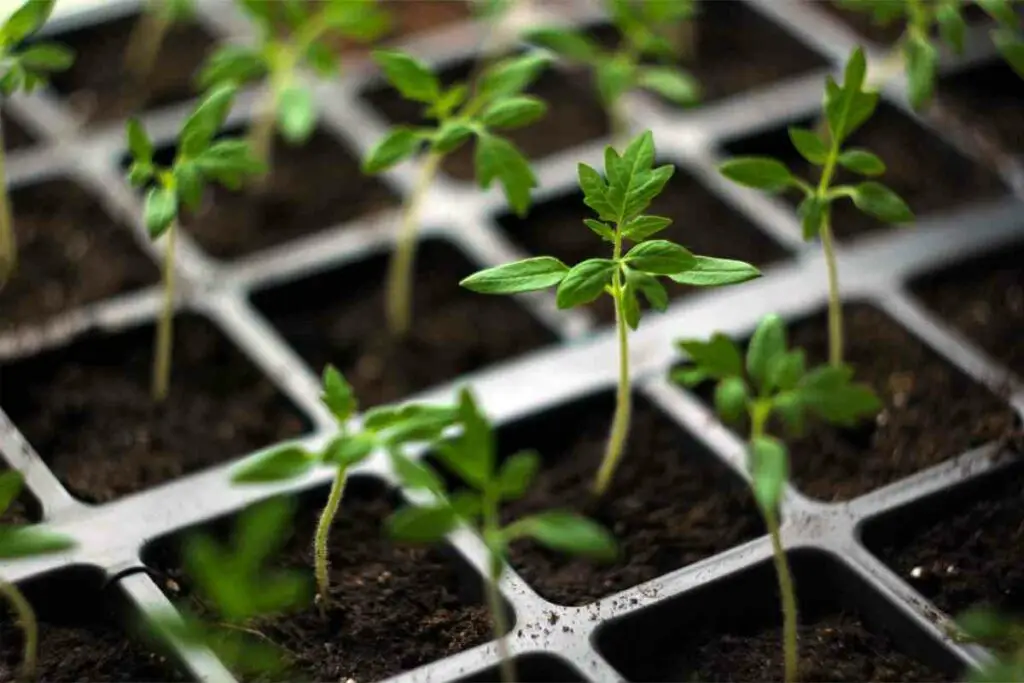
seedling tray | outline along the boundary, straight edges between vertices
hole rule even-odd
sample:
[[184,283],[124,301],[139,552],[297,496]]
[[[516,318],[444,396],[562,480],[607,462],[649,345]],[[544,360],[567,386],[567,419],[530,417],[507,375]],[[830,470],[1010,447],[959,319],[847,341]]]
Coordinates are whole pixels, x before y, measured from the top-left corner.
[[[1011,443],[1024,408],[1018,310],[995,295],[1019,286],[1024,240],[1024,176],[1018,136],[1003,138],[960,117],[919,118],[905,106],[903,82],[886,89],[887,112],[939,150],[929,158],[894,158],[874,145],[890,165],[909,165],[929,180],[979,163],[976,198],[943,205],[942,197],[905,195],[920,217],[915,229],[877,231],[840,240],[840,274],[853,328],[851,355],[868,358],[887,344],[907,350],[899,361],[937,369],[938,383],[885,392],[890,400],[924,400],[919,413],[947,401],[978,429],[935,443],[912,421],[891,462],[883,457],[868,478],[839,486],[845,451],[829,441],[812,441],[782,506],[782,539],[793,559],[808,649],[817,658],[822,637],[851,625],[871,657],[898,664],[894,673],[815,670],[810,678],[913,676],[928,679],[957,676],[989,655],[984,649],[956,641],[948,617],[972,599],[999,597],[996,590],[950,592],[949,576],[969,569],[935,554],[957,550],[956,529],[984,524],[986,535],[1008,527],[1020,505],[1019,484],[1000,497],[998,483],[1020,475]],[[795,339],[814,348],[813,330],[826,302],[825,271],[817,245],[804,245],[791,205],[728,184],[714,168],[729,153],[771,143],[760,136],[816,114],[824,76],[862,39],[837,18],[809,1],[751,0],[735,5],[821,62],[684,112],[642,95],[628,101],[633,128],[652,128],[661,158],[676,165],[716,208],[676,217],[684,246],[717,228],[718,210],[749,226],[748,242],[768,265],[758,282],[678,299],[665,315],[647,317],[631,342],[634,389],[643,406],[623,477],[628,482],[682,476],[670,463],[715,470],[715,476],[685,474],[691,489],[660,491],[674,513],[697,525],[690,512],[718,485],[739,491],[736,505],[716,512],[743,517],[744,444],[695,396],[669,383],[666,372],[678,361],[672,341],[719,331],[744,339],[764,313],[777,312],[792,322]],[[778,620],[768,540],[756,521],[686,550],[686,534],[665,546],[673,558],[657,560],[659,538],[618,530],[630,556],[645,552],[647,560],[610,574],[588,574],[518,548],[500,588],[515,619],[508,642],[523,680],[642,680],[717,675],[701,663],[724,633],[750,651],[776,657]],[[131,292],[97,298],[30,324],[5,326],[0,334],[3,381],[0,450],[8,464],[22,471],[40,519],[79,542],[73,553],[0,566],[3,576],[31,589],[53,580],[81,588],[143,619],[170,606],[166,568],[144,565],[181,532],[226,517],[275,494],[321,491],[332,473],[321,471],[286,486],[230,488],[227,471],[249,448],[226,454],[248,438],[266,441],[273,429],[210,439],[218,465],[191,464],[122,488],[111,482],[88,503],[72,494],[48,464],[53,456],[27,437],[20,393],[71,349],[153,324],[161,293],[149,284]],[[297,411],[278,431],[319,446],[332,434],[332,419],[318,403],[317,376],[323,362],[301,320],[286,322],[287,306],[350,280],[330,273],[386,253],[398,209],[391,203],[313,234],[218,258],[185,233],[179,243],[180,310],[200,329],[194,361],[178,361],[181,376],[238,355],[258,370],[244,385],[263,397],[256,410],[277,409],[271,386]],[[527,318],[540,349],[513,357],[497,352],[457,383],[471,382],[485,409],[502,428],[502,440],[537,447],[557,470],[560,449],[580,458],[573,435],[602,431],[615,378],[615,342],[600,312],[559,312],[548,295],[520,297],[513,314]],[[5,115],[36,141],[9,153],[7,182],[16,189],[63,177],[84,188],[150,257],[160,254],[143,236],[140,199],[120,177],[125,152],[122,120],[86,124],[65,98],[51,89],[5,102]],[[482,193],[444,174],[423,204],[423,240],[455,249],[478,268],[528,255],[498,192]],[[389,125],[365,94],[380,86],[369,64],[350,60],[344,80],[316,86],[325,139],[360,157]],[[593,139],[540,160],[536,215],[575,190],[577,162],[600,164],[604,139]],[[495,643],[485,642],[395,676],[394,681],[495,680]],[[484,29],[467,21],[438,28],[405,41],[413,52],[448,65],[472,56]],[[973,28],[964,57],[943,57],[942,70],[951,89],[995,57],[980,26]],[[462,530],[450,537],[451,556],[471,602],[484,564],[480,541]],[[210,652],[175,642],[167,644],[179,675],[212,681],[231,676]],[[226,2],[201,5],[199,21],[212,36],[244,39],[248,26]],[[457,385],[428,378],[394,386],[377,399],[448,399]],[[157,140],[170,140],[191,104],[179,103],[146,112],[144,123]],[[545,11],[563,21],[599,25],[602,13],[586,1],[547,5]],[[352,476],[401,496],[384,458],[372,458]],[[54,31],[106,22],[131,9],[131,3],[63,18]],[[644,448],[680,449],[680,460],[658,460],[654,473],[629,474],[629,463],[647,458]],[[410,162],[385,175],[385,185],[398,198],[409,192],[417,169]],[[992,288],[959,267],[1003,253]],[[248,90],[240,98],[228,125],[245,126],[259,94]],[[993,563],[1015,568],[1021,558],[992,536]],[[140,675],[171,678],[174,664],[150,660]],[[878,652],[892,649],[913,664],[913,672]],[[883,380],[900,383],[900,373],[882,366]],[[96,367],[119,362],[92,350]],[[837,650],[829,661],[846,662],[852,651]],[[974,305],[990,307],[987,318],[970,314]],[[114,462],[138,444],[107,454]]]

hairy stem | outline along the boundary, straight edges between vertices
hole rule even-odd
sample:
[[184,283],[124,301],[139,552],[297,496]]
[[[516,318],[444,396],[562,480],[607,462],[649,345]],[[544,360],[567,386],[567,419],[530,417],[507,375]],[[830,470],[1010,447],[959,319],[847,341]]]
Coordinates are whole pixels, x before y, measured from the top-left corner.
[[175,279],[175,250],[177,227],[177,221],[173,221],[167,231],[167,241],[163,265],[163,277],[164,299],[162,311],[156,330],[156,351],[154,357],[152,379],[152,395],[155,401],[162,402],[166,397],[168,392],[171,366],[173,331]]
[[827,270],[828,286],[828,317],[829,339],[829,363],[834,366],[840,366],[843,362],[844,351],[842,306],[841,304],[834,242],[829,218],[826,214],[821,227],[820,236]]
[[[631,397],[629,376],[628,333],[623,302],[622,271],[617,268],[613,274],[612,293],[614,302],[619,352],[619,374],[616,405],[611,431],[604,456],[597,475],[594,491],[597,496],[605,495],[623,453],[629,430],[631,411]],[[614,258],[617,262],[621,257],[622,245],[621,230],[617,228],[615,237]]]
[[249,136],[249,142],[255,158],[267,166],[267,172],[256,179],[256,186],[261,187],[269,174],[269,170],[273,148],[276,119],[276,103],[277,95],[276,88],[272,83],[259,106],[258,113],[251,125]]
[[347,468],[339,467],[332,485],[327,502],[320,516],[315,537],[315,571],[318,594],[319,609],[322,617],[326,615],[326,608],[329,597],[328,554],[327,544],[329,539],[330,530],[342,499],[347,477]]
[[23,633],[24,642],[23,649],[23,658],[20,678],[25,681],[35,680],[36,674],[36,659],[38,635],[38,627],[34,611],[29,603],[19,589],[14,585],[4,581],[0,581],[0,593],[4,596],[14,609],[18,623]]
[[764,516],[770,534],[773,551],[774,564],[776,569],[782,603],[783,621],[784,677],[785,683],[795,683],[798,679],[798,639],[797,628],[798,614],[794,586],[787,557],[782,545],[780,531],[776,513],[765,509]]
[[4,142],[2,127],[0,127],[0,290],[5,285],[17,268],[17,243],[6,183]]
[[431,151],[427,156],[421,169],[419,178],[404,208],[402,220],[393,255],[389,264],[387,287],[386,314],[389,328],[395,336],[402,337],[408,332],[411,321],[411,286],[416,250],[419,210],[426,193],[436,174],[444,155]]
[[138,19],[131,33],[124,55],[124,67],[134,85],[144,87],[154,67],[171,24],[170,17],[158,8],[148,8]]

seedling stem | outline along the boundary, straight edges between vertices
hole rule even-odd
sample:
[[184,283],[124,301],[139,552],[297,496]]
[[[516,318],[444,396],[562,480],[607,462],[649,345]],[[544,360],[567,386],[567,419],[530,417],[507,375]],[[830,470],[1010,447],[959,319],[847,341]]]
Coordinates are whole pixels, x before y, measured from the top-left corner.
[[315,536],[315,571],[318,594],[317,601],[322,618],[326,616],[326,610],[329,593],[328,556],[327,545],[330,533],[330,529],[339,508],[343,495],[347,478],[347,467],[339,467],[334,478],[327,502],[321,514]]
[[38,634],[38,626],[34,611],[19,589],[13,584],[0,580],[0,591],[14,609],[18,623],[23,633],[23,655],[20,678],[24,681],[33,681],[36,676],[36,661]]
[[164,298],[162,310],[156,332],[156,351],[153,362],[152,395],[155,401],[161,402],[167,398],[171,366],[175,285],[175,267],[174,269],[177,223],[175,219],[167,230],[167,239],[163,267],[163,280]]
[[[2,288],[14,273],[17,267],[17,246],[9,200],[6,188],[0,188],[0,288]],[[2,127],[0,125],[0,182],[6,182],[4,141]]]

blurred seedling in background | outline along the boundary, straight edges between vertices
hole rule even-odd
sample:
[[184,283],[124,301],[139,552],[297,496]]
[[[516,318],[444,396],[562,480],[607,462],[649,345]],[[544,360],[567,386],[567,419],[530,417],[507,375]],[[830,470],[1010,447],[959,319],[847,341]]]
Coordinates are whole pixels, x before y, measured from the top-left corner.
[[132,161],[127,177],[133,186],[149,188],[145,197],[144,220],[150,238],[155,241],[167,235],[163,267],[164,305],[157,325],[152,384],[153,397],[158,402],[165,399],[168,391],[171,366],[173,330],[175,247],[181,207],[194,212],[199,209],[207,186],[214,182],[234,190],[240,189],[245,179],[262,171],[265,167],[253,156],[247,141],[227,138],[215,139],[231,108],[236,92],[235,86],[225,85],[212,89],[184,123],[178,136],[176,156],[170,166],[161,166],[154,159],[155,147],[140,123],[133,119],[127,123],[127,139]]
[[157,634],[166,640],[175,640],[190,647],[209,647],[233,672],[255,676],[281,675],[289,664],[289,654],[258,630],[260,620],[288,612],[308,603],[310,595],[308,578],[300,571],[267,568],[289,537],[293,523],[294,505],[289,499],[275,498],[248,509],[239,516],[231,541],[223,545],[210,536],[198,534],[187,537],[182,548],[182,562],[193,602],[200,606],[197,610],[184,609],[182,614],[168,612],[157,615],[153,621]]
[[[606,293],[614,299],[619,349],[619,376],[616,408],[606,452],[595,481],[595,493],[600,496],[607,490],[624,449],[629,430],[631,407],[629,372],[628,329],[637,329],[641,315],[639,297],[642,293],[653,309],[664,311],[668,305],[668,294],[658,277],[667,277],[680,285],[717,286],[743,282],[761,275],[757,269],[744,262],[697,255],[670,241],[649,238],[671,225],[671,219],[643,214],[653,199],[659,195],[675,170],[670,164],[654,168],[655,150],[652,134],[648,131],[633,140],[621,156],[609,145],[605,152],[605,178],[587,164],[579,164],[579,183],[584,195],[584,203],[598,215],[598,219],[584,219],[583,223],[604,241],[610,243],[611,258],[589,259],[570,267],[551,256],[534,257],[477,272],[460,282],[463,287],[483,294],[513,294],[557,287],[556,300],[558,308],[563,309],[586,305]],[[636,243],[626,251],[626,241]]]
[[318,593],[317,600],[321,614],[325,614],[329,603],[328,544],[331,526],[341,503],[350,469],[364,460],[377,448],[397,457],[403,448],[418,443],[428,443],[439,437],[455,418],[453,407],[424,404],[408,404],[375,407],[364,414],[361,425],[354,426],[351,421],[358,408],[357,400],[350,385],[334,367],[328,365],[323,374],[322,402],[336,420],[339,432],[319,453],[292,445],[257,455],[240,464],[232,473],[232,482],[236,484],[260,484],[286,481],[304,475],[315,467],[322,465],[337,468],[328,498],[319,520],[314,541],[315,573]]
[[194,0],[147,0],[128,40],[124,56],[124,69],[136,87],[143,88],[152,72],[169,31],[174,24],[192,19],[196,10]]
[[967,680],[971,683],[1001,683],[1024,680],[1024,622],[1018,617],[1010,616],[988,606],[977,606],[958,616],[957,625],[962,633],[956,634],[958,640],[977,644],[986,647],[994,653],[995,658],[968,674]]
[[796,210],[801,220],[804,240],[820,239],[827,268],[829,296],[828,314],[830,362],[837,366],[843,363],[843,326],[836,251],[831,223],[831,206],[837,200],[850,199],[858,209],[884,222],[901,223],[912,221],[914,217],[909,207],[897,194],[879,182],[867,181],[851,185],[832,185],[837,169],[842,168],[862,176],[875,177],[885,173],[885,163],[871,151],[860,148],[844,148],[845,141],[871,117],[877,106],[879,94],[863,90],[866,68],[865,53],[858,47],[848,61],[842,86],[835,83],[831,76],[827,77],[824,104],[825,114],[831,134],[824,137],[808,129],[789,127],[789,136],[797,152],[810,163],[822,168],[816,187],[792,174],[785,164],[771,157],[736,157],[720,165],[721,173],[737,184],[777,194],[792,189],[799,189],[805,196]]
[[[56,0],[26,0],[0,27],[0,94],[8,98],[18,92],[30,92],[46,84],[49,74],[66,70],[73,63],[74,53],[67,47],[51,42],[34,42],[24,48],[20,45],[39,31],[51,16]],[[18,262],[17,243],[6,182],[5,151],[2,128],[0,128],[0,206],[0,289],[17,270]]]
[[[695,35],[692,29],[695,12],[695,0],[660,0],[637,2],[633,0],[607,0],[608,11],[621,43],[616,49],[607,49],[579,29],[553,26],[525,31],[524,38],[529,42],[549,49],[570,61],[580,63],[592,70],[598,92],[611,121],[613,146],[619,147],[628,141],[629,129],[623,98],[629,92],[641,88],[653,91],[673,102],[684,105],[696,102],[700,95],[699,83],[685,70],[670,63],[680,58],[679,42],[684,46],[682,52],[692,52]],[[670,32],[685,28],[681,41]],[[646,60],[656,60],[656,65],[645,64]]]
[[[30,558],[70,550],[75,545],[72,539],[33,525],[0,523],[0,561]],[[26,681],[35,680],[38,643],[38,626],[34,611],[25,597],[17,587],[0,577],[0,594],[10,605],[23,634],[22,659],[19,677]],[[0,473],[0,517],[6,513],[23,489],[23,477],[19,472],[11,470]]]
[[497,132],[529,125],[544,116],[548,107],[541,99],[522,93],[551,61],[539,52],[531,52],[502,60],[485,69],[476,81],[458,83],[446,88],[428,65],[405,53],[391,50],[377,50],[372,54],[388,81],[404,98],[425,105],[425,116],[438,122],[434,127],[398,125],[376,144],[363,161],[363,172],[375,175],[427,150],[420,166],[418,179],[402,210],[402,220],[388,272],[386,310],[389,329],[398,337],[405,335],[411,324],[411,292],[419,216],[422,203],[444,157],[475,137],[475,174],[480,187],[487,190],[496,179],[501,183],[508,201],[517,215],[524,217],[531,203],[530,190],[538,183],[528,161],[515,145]]
[[362,43],[371,43],[389,30],[391,20],[375,0],[321,0],[317,2],[302,0],[237,0],[240,7],[255,25],[258,34],[255,46],[226,44],[211,55],[198,75],[197,84],[204,89],[228,83],[243,84],[261,79],[265,84],[263,98],[249,132],[252,149],[261,162],[270,165],[275,127],[289,144],[301,144],[309,139],[316,127],[317,113],[311,84],[304,81],[299,69],[307,68],[322,79],[332,78],[339,73],[339,56],[330,43],[331,37],[343,37]]
[[776,315],[768,315],[760,322],[748,346],[745,359],[735,343],[722,334],[714,334],[709,341],[685,340],[678,343],[680,350],[690,358],[692,365],[673,371],[673,380],[687,387],[694,387],[710,380],[715,381],[714,404],[723,421],[749,427],[747,466],[754,495],[770,533],[783,608],[785,680],[789,683],[797,680],[797,601],[791,573],[781,541],[778,510],[789,475],[789,457],[785,443],[768,433],[770,422],[778,420],[793,437],[802,434],[809,416],[840,427],[850,427],[878,413],[881,403],[869,386],[853,382],[853,370],[847,366],[827,364],[808,370],[803,349],[789,349],[784,322]]
[[606,529],[592,521],[568,511],[551,511],[534,514],[503,524],[500,516],[501,504],[522,498],[527,492],[539,468],[541,458],[533,451],[518,452],[499,464],[496,439],[492,426],[468,389],[460,391],[456,420],[461,432],[433,443],[433,451],[443,467],[466,486],[448,495],[443,478],[429,464],[396,454],[394,463],[399,479],[406,488],[428,496],[431,502],[399,508],[388,521],[389,534],[397,541],[432,544],[443,542],[446,535],[460,525],[468,525],[482,538],[488,554],[488,574],[484,584],[501,662],[501,678],[506,683],[517,680],[505,640],[508,625],[498,586],[506,565],[508,546],[519,539],[531,539],[552,550],[602,561],[614,560],[617,554],[615,541]]

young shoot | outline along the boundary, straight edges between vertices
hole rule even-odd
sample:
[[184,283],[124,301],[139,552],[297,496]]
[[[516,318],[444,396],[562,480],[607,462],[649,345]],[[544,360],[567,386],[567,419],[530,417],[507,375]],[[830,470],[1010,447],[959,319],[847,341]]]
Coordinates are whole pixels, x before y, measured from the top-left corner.
[[240,516],[230,542],[223,544],[203,534],[196,534],[187,538],[182,549],[183,567],[197,601],[202,605],[201,614],[186,611],[181,615],[170,610],[154,617],[154,630],[165,640],[175,640],[191,647],[208,647],[234,672],[254,676],[282,674],[289,659],[286,652],[253,627],[253,621],[290,611],[309,600],[309,579],[300,572],[266,568],[272,557],[280,551],[291,530],[294,506],[288,499],[274,498],[248,509]]
[[768,434],[770,420],[777,417],[792,435],[800,435],[809,416],[835,425],[850,426],[879,412],[882,405],[868,386],[852,382],[853,370],[846,366],[825,365],[808,370],[803,349],[788,349],[784,323],[777,315],[768,315],[761,321],[749,344],[745,360],[736,345],[724,335],[714,334],[709,341],[689,340],[679,342],[679,347],[693,361],[691,366],[673,373],[674,380],[690,388],[711,379],[716,382],[714,401],[717,412],[725,422],[749,425],[747,464],[753,492],[770,534],[782,602],[784,629],[784,670],[787,683],[798,680],[797,601],[791,573],[781,540],[778,510],[789,473],[788,452],[784,442]]
[[163,268],[164,303],[157,327],[152,382],[153,400],[164,401],[168,391],[171,365],[173,330],[175,247],[181,207],[194,211],[199,208],[207,185],[215,182],[231,189],[239,189],[246,177],[261,172],[264,166],[253,156],[247,142],[235,139],[214,139],[230,110],[236,91],[235,86],[221,86],[211,91],[184,123],[178,136],[176,156],[170,166],[161,166],[154,159],[155,147],[138,120],[129,120],[127,124],[127,140],[132,159],[128,174],[129,182],[138,187],[149,187],[145,200],[144,219],[150,238],[155,241],[167,235]]
[[623,452],[629,430],[631,407],[629,372],[628,330],[638,328],[641,312],[638,298],[641,293],[653,308],[663,312],[668,306],[668,295],[658,277],[666,277],[683,285],[716,286],[743,282],[761,275],[757,269],[744,262],[697,255],[670,241],[651,238],[671,224],[671,219],[643,213],[659,194],[675,170],[670,164],[654,168],[655,150],[652,134],[648,131],[633,140],[621,156],[609,145],[605,152],[605,178],[589,166],[580,163],[578,171],[585,204],[597,214],[597,219],[584,219],[583,223],[610,246],[611,258],[588,259],[571,267],[550,256],[540,256],[484,270],[467,277],[459,284],[473,291],[486,294],[512,294],[557,287],[556,305],[562,309],[586,305],[606,293],[614,299],[619,352],[619,375],[616,408],[606,452],[595,481],[595,493],[600,496],[606,492]]
[[994,652],[996,658],[969,674],[968,679],[969,683],[999,683],[1024,680],[1024,622],[1017,617],[1012,617],[987,606],[977,606],[958,616],[957,624],[962,633],[961,639],[984,646]]
[[527,160],[514,144],[497,132],[533,124],[546,113],[546,104],[539,98],[522,93],[550,62],[539,51],[504,59],[484,70],[474,83],[459,83],[445,89],[429,66],[405,53],[389,50],[376,50],[373,55],[387,79],[405,98],[425,105],[425,115],[438,123],[433,127],[396,126],[369,152],[363,162],[363,172],[376,175],[427,149],[416,184],[402,209],[403,215],[388,273],[386,311],[389,328],[398,337],[408,332],[411,320],[411,291],[420,207],[444,157],[475,137],[475,174],[481,189],[489,188],[496,179],[501,183],[508,202],[518,216],[525,216],[531,202],[530,191],[538,182]]
[[296,446],[287,446],[255,456],[239,465],[231,476],[235,484],[258,484],[287,481],[303,475],[318,465],[325,465],[336,469],[328,499],[319,519],[314,542],[314,570],[317,586],[317,601],[321,614],[325,616],[329,602],[328,543],[332,524],[341,503],[348,474],[351,468],[363,461],[377,448],[394,454],[411,444],[428,442],[440,436],[441,432],[452,423],[456,412],[451,407],[420,404],[376,407],[366,412],[361,426],[352,426],[351,420],[358,408],[357,400],[350,385],[334,367],[328,365],[323,374],[323,389],[321,400],[337,422],[339,433],[318,454]]
[[427,463],[398,456],[393,460],[399,479],[407,489],[431,494],[431,503],[401,508],[388,520],[389,534],[397,540],[418,543],[439,543],[460,524],[467,524],[480,535],[488,552],[488,576],[484,583],[501,661],[501,678],[506,683],[517,680],[505,641],[508,626],[497,586],[505,568],[508,545],[519,539],[529,538],[552,550],[602,561],[613,560],[617,554],[615,541],[607,530],[594,522],[567,511],[541,512],[503,524],[500,515],[502,503],[519,499],[527,492],[539,468],[540,458],[534,451],[521,451],[499,464],[494,429],[468,389],[462,389],[456,419],[462,430],[458,435],[435,442],[435,452],[442,465],[467,487],[448,496],[442,477]]
[[611,121],[612,144],[617,147],[625,144],[630,131],[622,98],[635,89],[649,89],[678,104],[687,105],[699,100],[700,86],[687,71],[671,64],[681,56],[677,53],[692,50],[692,36],[681,41],[672,39],[671,30],[693,25],[695,0],[661,0],[656,2],[627,0],[607,0],[608,10],[619,38],[619,46],[615,49],[607,49],[578,29],[563,27],[544,27],[527,31],[523,37],[533,44],[545,47],[571,61],[581,63],[593,71],[598,93]]
[[886,166],[878,156],[864,148],[844,148],[845,141],[870,118],[878,104],[878,93],[863,91],[866,66],[863,50],[856,48],[846,66],[843,86],[837,85],[831,76],[827,77],[824,106],[830,134],[824,137],[808,129],[790,126],[789,136],[797,152],[810,163],[822,168],[816,187],[792,174],[785,164],[771,157],[736,157],[720,165],[721,173],[738,184],[772,193],[798,188],[804,196],[797,209],[802,225],[804,241],[820,238],[826,264],[828,283],[829,361],[836,366],[842,365],[844,355],[842,314],[835,246],[831,223],[831,204],[840,199],[850,199],[858,209],[884,222],[902,223],[914,220],[910,208],[895,192],[875,180],[849,185],[832,185],[839,167],[865,177],[877,177],[885,172]]
[[[46,83],[49,74],[66,70],[73,63],[74,53],[69,48],[52,42],[36,42],[22,49],[21,44],[39,31],[47,21],[57,0],[26,0],[0,27],[0,93],[7,98],[20,91],[29,92]],[[18,269],[17,244],[9,198],[6,185],[5,152],[2,127],[0,130],[0,289]]]
[[[0,561],[22,559],[71,550],[74,546],[73,539],[33,526],[0,523]],[[38,644],[38,627],[34,611],[25,597],[15,585],[0,578],[0,596],[10,604],[23,634],[23,649],[20,678],[28,681],[36,679],[36,660]],[[23,479],[19,472],[10,470],[0,473],[0,517],[4,514],[22,491]]]
[[124,67],[135,86],[143,86],[151,74],[164,43],[167,34],[175,23],[186,21],[193,17],[195,10],[195,0],[149,0],[145,5],[129,37],[124,56]]
[[257,159],[270,165],[275,127],[287,142],[294,145],[306,142],[315,129],[317,113],[311,86],[300,77],[299,69],[307,67],[320,78],[329,78],[338,74],[339,56],[328,40],[333,35],[370,43],[385,33],[391,24],[388,15],[378,7],[376,0],[323,0],[319,2],[300,0],[281,0],[277,2],[262,0],[238,0],[240,7],[254,23],[258,32],[257,44],[253,46],[227,44],[212,54],[198,75],[198,85],[205,89],[228,83],[240,84],[260,80],[265,82],[264,98],[249,133],[251,145]]

